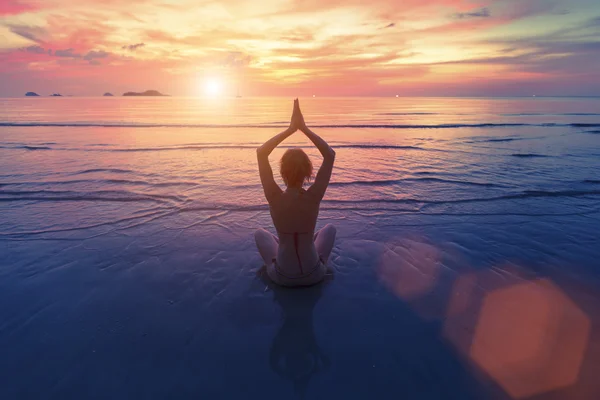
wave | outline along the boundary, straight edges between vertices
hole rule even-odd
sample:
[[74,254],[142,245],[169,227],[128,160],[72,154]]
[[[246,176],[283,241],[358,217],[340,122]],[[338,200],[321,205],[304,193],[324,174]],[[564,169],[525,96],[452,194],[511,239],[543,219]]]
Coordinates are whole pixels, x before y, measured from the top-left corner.
[[[534,198],[557,197],[569,197],[573,198],[575,197],[596,196],[600,195],[600,190],[583,191],[577,190],[551,191],[533,190],[529,190],[521,193],[501,196],[495,198],[475,199],[471,201],[493,201],[500,200],[521,199]],[[458,200],[454,202],[466,202],[464,201]]]
[[442,115],[438,113],[424,112],[388,112],[386,113],[377,113],[374,115],[387,116],[406,116],[425,115]]
[[[7,147],[0,146],[0,148],[11,149],[46,150],[67,151],[98,152],[152,152],[175,151],[192,151],[215,150],[236,150],[255,149],[259,146],[256,144],[246,144],[232,145],[210,144],[202,145],[188,145],[164,147],[121,148],[87,147],[82,148],[76,147],[72,148],[58,147],[39,147],[29,146]],[[454,150],[446,150],[435,148],[429,148],[411,145],[363,144],[331,144],[336,149],[395,150],[412,150],[432,152],[451,152]],[[97,172],[126,173],[133,173],[133,171],[117,169],[90,169],[83,171],[76,172],[73,174],[81,174]],[[510,156],[523,158],[544,157],[553,157],[548,155],[532,154],[519,154],[517,153]],[[495,139],[485,140],[491,142],[506,142],[514,140],[522,140],[515,138],[500,139]],[[297,145],[280,145],[279,148],[287,149],[297,147]],[[465,142],[468,143],[476,143],[474,142]],[[478,143],[485,141],[477,141]]]
[[522,154],[516,153],[518,154],[513,154],[509,155],[512,157],[523,158],[547,158],[552,156],[538,154],[530,153],[526,153]]
[[157,217],[169,215],[168,209],[162,208],[158,208],[158,212],[156,207],[155,209],[151,209],[144,213],[145,210],[141,210],[142,214],[129,216],[124,218],[87,225],[83,225],[83,224],[72,227],[57,228],[43,229],[30,231],[0,232],[0,236],[13,237],[37,235],[76,231],[81,231],[104,226],[114,226],[122,223],[150,217],[151,219],[158,219],[153,217]]
[[507,187],[502,185],[491,183],[484,183],[469,181],[452,180],[439,178],[427,177],[422,178],[409,178],[389,180],[358,181],[338,182],[331,182],[330,186],[336,187],[353,186],[389,186],[409,182],[432,182],[449,184],[460,185],[484,187]]
[[453,204],[466,203],[489,202],[507,200],[553,197],[568,197],[572,198],[576,197],[595,196],[600,195],[600,190],[583,191],[569,190],[564,191],[525,191],[521,193],[505,195],[501,196],[484,198],[474,198],[451,200],[428,200],[412,198],[402,199],[383,199],[361,200],[323,200],[323,203],[332,204],[366,204],[370,203],[377,204],[417,204],[434,205]]
[[[439,201],[410,198],[406,199],[381,199],[359,200],[344,200],[326,199],[322,201],[321,210],[338,210],[342,211],[357,210],[365,211],[370,210],[380,209],[384,211],[401,211],[414,212],[423,210],[422,206],[428,206],[467,203],[490,202],[508,200],[514,200],[536,198],[561,197],[572,198],[590,196],[600,196],[600,190],[586,191],[580,191],[569,190],[565,191],[527,191],[515,194],[485,198],[476,198]],[[268,204],[250,205],[242,206],[230,204],[223,204],[220,205],[184,206],[180,211],[222,210],[243,211],[265,211],[269,209]],[[379,205],[410,205],[415,206],[408,209],[367,207],[363,206],[368,204]]]
[[73,175],[85,174],[92,173],[102,172],[117,173],[134,173],[134,171],[130,170],[123,169],[109,168],[98,168],[94,169],[88,169],[80,171],[74,172]]
[[54,196],[50,197],[40,196],[22,196],[24,197],[12,198],[6,198],[0,197],[0,202],[27,201],[87,201],[110,202],[137,202],[150,201],[164,203],[163,201],[149,197],[107,197],[97,196],[99,197],[91,196]]
[[600,124],[594,123],[573,123],[568,125],[579,128],[593,128],[600,127]]
[[[54,186],[84,184],[95,184],[100,186],[108,184],[114,184],[136,186],[159,187],[170,187],[187,186],[194,187],[199,186],[199,182],[189,181],[153,182],[142,180],[114,179],[78,179],[74,180],[44,181],[28,181],[6,182],[0,183],[0,187],[13,186]],[[332,182],[328,185],[332,187],[363,186],[380,187],[392,186],[404,183],[419,182],[430,182],[447,184],[486,187],[506,188],[508,186],[492,183],[454,180],[430,177],[424,177],[422,178],[411,178],[380,180],[351,181],[341,182]],[[236,189],[248,189],[259,188],[261,184],[244,184],[231,186]],[[30,194],[35,192],[16,191],[14,192],[0,191],[0,194],[21,194],[25,193]]]
[[[192,150],[196,151],[207,150],[230,149],[255,149],[259,146],[256,144],[248,145],[244,144],[238,145],[221,145],[207,144],[205,145],[188,145],[164,147],[132,148],[54,148],[48,147],[43,149],[47,150],[68,151],[103,152],[147,152],[170,151]],[[436,149],[428,149],[417,146],[403,145],[367,144],[343,144],[332,146],[337,149],[385,149],[408,150],[441,151]],[[120,170],[115,170],[95,169],[93,170],[88,170],[78,173],[101,172],[123,172]],[[293,148],[298,147],[293,145],[280,145],[279,148]],[[4,147],[12,149],[22,149],[23,145],[18,147]]]
[[[100,185],[111,184],[154,187],[177,187],[182,186],[197,187],[201,183],[194,181],[152,182],[144,180],[112,179],[77,179],[73,180],[45,181],[32,181],[0,182],[0,187],[17,186],[54,186],[84,184],[96,184]],[[356,186],[381,187],[392,186],[405,183],[418,182],[426,183],[430,182],[437,183],[480,187],[499,188],[508,188],[508,185],[494,183],[457,180],[429,177],[424,177],[420,178],[409,178],[393,179],[350,181],[331,181],[329,187],[349,187]],[[0,195],[5,194],[15,195],[16,194],[49,193],[49,191],[4,191],[0,190]],[[255,184],[233,185],[232,187],[236,189],[251,189],[260,188],[260,183]],[[600,184],[600,180],[592,179],[586,179],[577,182],[585,184]],[[414,172],[418,175],[423,175],[434,174],[429,172]]]
[[600,116],[600,113],[515,113],[509,114],[511,113],[507,114],[500,114],[503,116]]
[[353,145],[331,145],[335,148],[358,149],[396,149],[417,150],[435,150],[433,149],[426,149],[418,146],[404,145],[388,145],[366,144],[357,144]]
[[[82,149],[85,151],[116,152],[145,152],[168,151],[195,150],[227,149],[255,149],[259,146],[253,145],[184,145],[182,146],[160,147],[138,148],[121,148],[99,149]],[[291,148],[294,146],[277,146],[283,148]]]
[[[2,141],[1,140],[0,145],[27,145],[27,143],[19,142],[6,141]],[[55,145],[59,143],[53,142],[44,142],[42,143],[32,143],[32,145],[40,146],[51,145]]]
[[[204,124],[150,123],[124,123],[120,122],[114,123],[88,122],[0,122],[0,126],[7,127],[94,127],[117,128],[267,128],[271,129],[276,128],[285,128],[286,124]],[[533,123],[478,123],[474,124],[383,124],[321,124],[313,125],[314,128],[362,128],[385,129],[440,129],[463,128],[492,128],[515,127],[565,127],[588,128],[600,127],[600,123],[541,123],[537,124]]]
[[25,200],[46,201],[103,201],[124,202],[147,201],[153,201],[163,203],[169,201],[183,201],[184,199],[178,196],[140,193],[127,191],[104,191],[82,192],[68,191],[46,190],[31,190],[17,191],[13,190],[9,191],[4,190],[0,190],[0,202],[5,201],[21,201]]
[[413,174],[418,175],[429,175],[438,174],[438,172],[428,171],[414,171]]
[[[46,181],[33,181],[11,182],[4,182],[0,183],[0,186],[41,186],[85,184],[97,184],[101,185],[108,184],[116,184],[137,186],[160,187],[194,186],[198,186],[199,182],[187,181],[157,182],[152,182],[141,180],[113,179],[78,179],[76,180]],[[0,195],[4,192],[0,191]]]
[[16,146],[0,146],[0,148],[5,149],[21,149],[34,151],[35,150],[50,150],[54,149],[52,147],[44,146],[40,146],[22,145],[18,145]]
[[480,139],[466,141],[463,143],[486,143],[505,142],[510,142],[514,141],[529,140],[533,138],[512,137],[507,137],[505,138],[486,138],[479,140]]
[[481,142],[509,142],[513,141],[524,140],[523,138],[501,138],[497,139],[491,139],[480,141]]
[[600,130],[593,130],[589,131],[585,131],[585,133],[594,134],[600,134]]
[[[52,202],[62,201],[127,202],[154,202],[166,205],[174,212],[210,210],[257,211],[268,211],[268,204],[243,205],[229,204],[221,204],[193,206],[183,199],[176,196],[154,195],[122,191],[107,192],[109,191],[84,193],[62,191],[0,191],[0,202],[29,201]],[[323,210],[369,210],[374,208],[364,205],[384,205],[388,204],[395,207],[399,205],[411,205],[409,209],[388,208],[389,211],[396,211],[419,212],[430,206],[456,204],[477,203],[554,197],[571,198],[600,196],[600,190],[567,190],[563,191],[526,191],[519,193],[493,197],[481,198],[471,198],[452,200],[429,200],[416,198],[396,199],[341,200],[331,199],[322,200]]]
[[[412,214],[417,213],[423,215],[450,216],[525,216],[533,217],[540,216],[566,216],[591,214],[600,213],[600,210],[597,209],[586,212],[570,213],[563,214],[559,213],[513,213],[509,212],[493,213],[478,213],[460,212],[456,213],[442,212],[425,212],[421,209],[416,208],[406,209],[402,209],[386,207],[367,207],[353,206],[340,208],[323,205],[319,208],[324,211],[367,211],[371,212],[376,211],[407,214]],[[261,204],[242,206],[231,204],[224,204],[220,205],[186,206],[178,208],[175,210],[156,216],[158,218],[176,213],[196,212],[203,211],[236,212],[265,212],[269,210],[268,204]],[[29,232],[21,232],[14,235],[33,234]],[[53,233],[53,231],[41,231],[38,233]],[[113,224],[112,221],[106,224]],[[87,229],[86,226],[80,229]],[[74,229],[64,229],[65,231]],[[64,230],[55,230],[59,232]],[[423,224],[418,225],[423,227]]]
[[[188,150],[200,150],[223,149],[256,149],[259,145],[186,145],[184,146],[161,147],[149,148],[137,148],[115,149],[111,149],[97,150],[100,151],[129,152],[161,151]],[[334,148],[339,149],[392,149],[415,150],[430,150],[418,146],[398,145],[356,144],[355,144],[353,145],[333,145]],[[279,148],[293,148],[298,147],[293,145],[280,145]]]

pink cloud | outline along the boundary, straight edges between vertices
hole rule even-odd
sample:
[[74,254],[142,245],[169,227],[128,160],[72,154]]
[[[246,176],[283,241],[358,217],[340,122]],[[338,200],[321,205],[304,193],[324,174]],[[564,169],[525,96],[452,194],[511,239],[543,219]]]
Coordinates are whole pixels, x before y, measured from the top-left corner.
[[2,0],[0,3],[0,16],[15,15],[36,10],[36,7],[30,3],[26,3],[21,0]]

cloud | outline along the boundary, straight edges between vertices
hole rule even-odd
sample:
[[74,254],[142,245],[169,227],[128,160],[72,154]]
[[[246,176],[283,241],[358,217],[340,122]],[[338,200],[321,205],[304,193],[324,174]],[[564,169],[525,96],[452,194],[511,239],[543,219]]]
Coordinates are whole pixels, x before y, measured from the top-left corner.
[[91,65],[95,65],[96,66],[102,64],[97,60],[99,59],[106,58],[111,54],[107,52],[101,50],[99,51],[90,51],[82,58],[85,60]]
[[571,13],[572,12],[568,9],[560,9],[562,10],[558,10],[552,14],[556,15],[567,15]]
[[89,62],[90,65],[100,65],[99,59],[110,57],[110,53],[102,50],[90,50],[82,56],[81,54],[75,52],[74,48],[60,49],[53,52],[52,49],[45,49],[44,47],[37,45],[31,45],[33,46],[23,47],[19,49],[20,51],[35,54],[46,54],[50,56],[54,55],[56,57],[67,59],[72,59],[71,61],[63,60],[59,61],[61,65],[70,65],[77,64],[76,59],[82,59]]
[[46,49],[38,45],[33,45],[31,46],[25,47],[18,49],[21,51],[36,54],[47,54],[51,56],[52,54],[52,49]]
[[13,24],[8,24],[9,30],[13,33],[23,38],[39,43],[43,43],[44,41],[42,38],[46,36],[47,32],[44,28],[33,26]]
[[502,43],[512,48],[502,56],[493,56],[440,63],[446,65],[480,65],[479,69],[483,71],[483,66],[491,67],[501,66],[507,76],[513,73],[517,74],[532,74],[549,78],[553,77],[566,83],[582,76],[598,76],[596,65],[600,51],[600,41],[573,41],[556,39],[552,40],[543,37],[523,38],[512,40],[496,41],[492,43]]
[[247,66],[252,61],[252,57],[250,55],[246,55],[241,52],[237,51],[232,51],[226,56],[222,63],[222,66],[229,67],[235,67],[233,68],[243,67]]
[[[498,7],[494,8],[496,14],[505,15],[512,20],[522,19],[542,15],[564,15],[570,12],[564,8],[560,7],[561,2],[556,0],[530,0],[526,1],[516,0],[510,0],[504,2],[498,3]],[[496,9],[499,11],[496,13]]]
[[458,19],[479,18],[486,18],[491,17],[491,15],[490,10],[486,7],[479,9],[470,12],[458,13],[453,14],[453,18]]
[[309,30],[305,29],[295,29],[288,32],[286,32],[278,36],[278,40],[282,42],[307,43],[315,41],[314,33]]
[[84,57],[83,56],[84,60],[91,61],[95,59],[104,58],[108,57],[109,55],[109,53],[101,50],[102,51],[89,51]]
[[583,28],[596,27],[600,27],[600,17],[596,17],[587,21],[583,26]]
[[31,46],[26,47],[19,49],[22,51],[24,51],[36,54],[45,54],[46,52],[46,50],[42,47],[38,45],[33,45]]
[[18,0],[2,0],[0,3],[0,15],[15,15],[34,10],[34,7],[28,4],[24,4]]
[[145,45],[145,43],[136,43],[138,44],[126,45],[122,46],[122,49],[125,50],[134,51],[141,47],[144,47]]
[[53,54],[57,57],[75,58],[79,58],[82,56],[79,54],[74,53],[74,49],[72,48],[67,48],[69,49],[61,50],[56,50]]

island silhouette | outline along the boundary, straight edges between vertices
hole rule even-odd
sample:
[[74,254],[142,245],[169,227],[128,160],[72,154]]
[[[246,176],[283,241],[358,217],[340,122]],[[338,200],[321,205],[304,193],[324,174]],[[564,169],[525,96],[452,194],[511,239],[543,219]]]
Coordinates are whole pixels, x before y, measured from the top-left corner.
[[34,92],[27,92],[25,95],[25,96],[30,97],[39,97],[40,95]]
[[168,95],[160,93],[159,91],[155,90],[147,90],[144,92],[127,92],[122,95],[125,96],[168,96]]

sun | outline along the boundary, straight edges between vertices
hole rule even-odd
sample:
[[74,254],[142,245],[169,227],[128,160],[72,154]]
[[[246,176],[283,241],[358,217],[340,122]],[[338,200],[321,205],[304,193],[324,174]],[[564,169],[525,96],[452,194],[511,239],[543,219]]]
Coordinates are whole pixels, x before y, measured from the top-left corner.
[[221,80],[217,78],[207,78],[204,80],[203,91],[204,89],[204,94],[211,97],[214,97],[222,95],[223,91],[223,84]]

